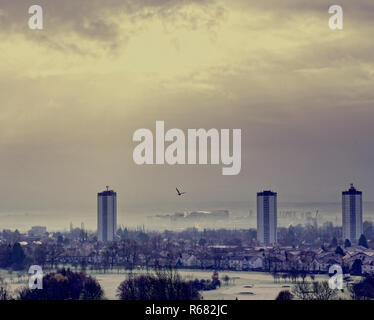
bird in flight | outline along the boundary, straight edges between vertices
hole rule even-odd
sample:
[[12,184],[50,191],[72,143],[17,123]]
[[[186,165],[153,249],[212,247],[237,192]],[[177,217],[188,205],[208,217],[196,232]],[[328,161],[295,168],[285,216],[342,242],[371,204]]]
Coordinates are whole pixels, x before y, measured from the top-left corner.
[[186,193],[187,192],[180,192],[178,188],[176,188],[176,189],[178,196],[180,196]]

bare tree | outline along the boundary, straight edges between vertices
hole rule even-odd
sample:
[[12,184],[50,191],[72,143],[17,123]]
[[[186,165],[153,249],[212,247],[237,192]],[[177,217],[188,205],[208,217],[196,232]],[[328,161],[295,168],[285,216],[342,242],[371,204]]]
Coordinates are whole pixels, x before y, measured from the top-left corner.
[[316,300],[330,300],[334,298],[337,294],[337,290],[331,290],[327,281],[317,282],[317,281],[312,283],[312,291],[313,299]]
[[303,282],[299,282],[291,289],[292,293],[297,299],[302,300],[311,300],[312,296],[311,295],[311,287],[309,283]]
[[0,301],[5,300],[10,300],[11,298],[11,296],[10,296],[6,286],[0,285]]
[[312,283],[302,282],[297,283],[292,289],[292,292],[295,297],[301,300],[331,300],[337,295],[337,291],[330,289],[329,285],[327,281],[320,282],[316,281]]

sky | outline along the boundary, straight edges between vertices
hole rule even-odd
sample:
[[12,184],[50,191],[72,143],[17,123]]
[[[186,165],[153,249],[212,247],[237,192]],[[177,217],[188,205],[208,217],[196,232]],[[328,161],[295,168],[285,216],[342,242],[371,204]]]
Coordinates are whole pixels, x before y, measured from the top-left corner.
[[[374,150],[373,145],[374,125],[374,43],[372,39],[374,28],[374,4],[373,0],[339,1],[344,11],[344,29],[332,31],[328,26],[330,2],[319,0],[255,0],[139,0],[135,1],[113,0],[104,1],[94,0],[38,0],[44,11],[44,30],[29,30],[28,25],[30,0],[0,0],[0,213],[15,210],[81,210],[96,211],[96,194],[108,185],[117,191],[120,207],[151,207],[180,201],[182,206],[188,203],[227,201],[254,201],[257,192],[266,188],[278,192],[279,202],[337,202],[341,200],[341,192],[352,182],[362,191],[364,200],[374,200]],[[155,130],[155,120],[164,120],[166,129],[223,128],[242,128],[242,169],[238,176],[222,176],[221,165],[138,166],[133,162],[132,153],[137,144],[132,139],[134,131],[140,128]],[[184,198],[176,198],[175,186],[187,192]]]

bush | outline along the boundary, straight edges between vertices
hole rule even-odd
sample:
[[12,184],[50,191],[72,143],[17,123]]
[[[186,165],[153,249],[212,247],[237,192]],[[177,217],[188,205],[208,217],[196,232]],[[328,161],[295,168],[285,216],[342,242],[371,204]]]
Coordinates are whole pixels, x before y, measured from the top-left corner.
[[136,276],[131,274],[128,279],[122,282],[117,289],[117,296],[122,300],[197,300],[201,298],[197,288],[193,284],[191,281],[187,282],[182,280],[179,274],[175,271],[171,269],[159,269],[154,272]]
[[69,269],[61,269],[54,273],[49,273],[43,277],[43,290],[24,288],[19,291],[19,299],[23,300],[97,300],[103,298],[103,291],[96,279],[81,272],[73,272]]
[[292,288],[292,292],[297,299],[304,300],[331,300],[335,298],[337,294],[336,290],[330,289],[327,281],[317,282],[319,281],[315,281],[311,283],[301,283],[303,282],[298,283]]
[[359,300],[363,300],[374,299],[374,277],[370,276],[370,277],[365,278],[359,282],[354,284],[349,288],[350,290],[352,299]]
[[292,300],[293,298],[293,296],[291,292],[287,290],[282,290],[284,291],[280,291],[276,299],[277,300]]

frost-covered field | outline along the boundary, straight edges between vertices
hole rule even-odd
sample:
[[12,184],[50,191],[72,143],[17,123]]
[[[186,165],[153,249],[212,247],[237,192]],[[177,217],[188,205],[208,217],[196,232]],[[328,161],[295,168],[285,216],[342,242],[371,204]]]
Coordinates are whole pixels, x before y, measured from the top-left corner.
[[[258,272],[245,272],[223,271],[218,273],[222,284],[220,288],[216,290],[200,292],[205,300],[217,299],[221,300],[232,300],[237,298],[240,300],[274,300],[281,290],[291,290],[292,283],[282,281],[279,283],[275,283],[271,274]],[[106,299],[116,299],[116,290],[118,286],[128,275],[124,273],[119,274],[114,271],[107,273],[89,273],[97,279],[101,285],[105,293]],[[5,270],[0,270],[0,277],[5,280],[9,288],[13,291],[20,287],[28,284],[28,280],[25,273],[22,277],[16,272],[10,274]],[[178,270],[186,280],[203,279],[211,279],[212,271],[198,270],[182,270]],[[317,275],[315,279],[320,281],[329,279],[327,275]],[[222,279],[226,274],[230,279],[227,285]]]

